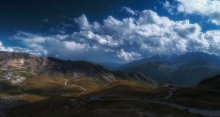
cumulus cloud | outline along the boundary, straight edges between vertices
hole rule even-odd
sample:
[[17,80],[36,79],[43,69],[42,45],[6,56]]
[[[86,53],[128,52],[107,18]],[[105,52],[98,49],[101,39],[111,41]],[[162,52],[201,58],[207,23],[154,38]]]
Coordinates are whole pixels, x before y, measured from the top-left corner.
[[177,11],[180,13],[191,14],[195,14],[203,16],[208,17],[209,20],[208,21],[214,24],[219,25],[220,25],[220,1],[218,0],[191,0],[189,3],[189,0],[177,0]]
[[146,57],[157,55],[164,55],[181,54],[187,52],[199,51],[200,52],[214,53],[215,54],[220,55],[220,47],[218,46],[220,43],[220,30],[212,30],[205,32],[203,32],[199,24],[195,23],[190,23],[190,20],[174,21],[165,16],[160,16],[155,12],[151,10],[143,10],[135,16],[126,17],[121,19],[118,19],[112,16],[107,17],[100,22],[90,22],[86,15],[83,15],[75,19],[75,23],[79,25],[79,30],[70,34],[49,35],[33,34],[25,32],[18,32],[14,37],[17,41],[21,43],[29,49],[37,53],[49,56],[55,56],[61,58],[76,60],[81,59],[86,60],[97,61],[126,62]]

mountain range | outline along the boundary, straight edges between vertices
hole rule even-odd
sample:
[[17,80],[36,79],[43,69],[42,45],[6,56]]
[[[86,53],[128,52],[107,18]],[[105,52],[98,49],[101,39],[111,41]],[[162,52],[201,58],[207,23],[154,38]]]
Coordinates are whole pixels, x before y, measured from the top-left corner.
[[217,55],[212,55],[200,52],[188,53],[180,55],[164,56],[155,56],[148,58],[143,59],[138,61],[134,61],[125,65],[116,70],[119,71],[130,73],[141,73],[147,76],[148,76],[162,84],[165,83],[171,83],[183,86],[194,86],[206,78],[216,75],[220,73],[220,59]]
[[217,55],[212,55],[200,52],[192,53],[188,53],[180,55],[166,56],[154,56],[149,58],[145,58],[141,60],[131,62],[127,64],[123,65],[118,64],[116,65],[112,63],[100,63],[101,65],[97,63],[93,63],[85,61],[78,61],[62,60],[55,58],[49,57],[47,58],[39,57],[35,55],[24,53],[0,52],[0,67],[1,71],[8,70],[16,70],[23,71],[34,74],[42,74],[63,76],[82,77],[90,77],[94,79],[106,82],[111,82],[117,79],[130,80],[134,80],[148,84],[148,83],[157,84],[156,81],[162,84],[169,83],[176,84],[182,86],[194,86],[206,78],[214,76],[220,73],[220,59]]

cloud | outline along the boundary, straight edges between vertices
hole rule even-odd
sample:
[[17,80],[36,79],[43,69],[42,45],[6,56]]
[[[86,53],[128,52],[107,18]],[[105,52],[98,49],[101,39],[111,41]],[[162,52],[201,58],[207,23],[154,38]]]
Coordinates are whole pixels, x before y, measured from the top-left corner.
[[199,24],[195,23],[190,23],[190,20],[174,21],[165,16],[160,16],[155,12],[151,10],[143,10],[135,16],[126,17],[121,19],[118,19],[112,16],[107,17],[100,22],[90,22],[86,15],[82,15],[75,19],[75,23],[79,26],[79,30],[71,33],[71,34],[44,35],[40,34],[33,34],[25,32],[18,32],[14,37],[16,40],[27,48],[33,51],[33,52],[48,56],[53,56],[66,59],[77,60],[84,60],[104,62],[127,62],[145,57],[148,57],[156,55],[165,55],[180,54],[188,52],[192,52],[196,51],[210,53],[220,55],[220,30],[210,30],[206,32],[203,32]]
[[202,38],[204,39],[202,40],[207,40],[206,44],[207,42],[208,44],[206,45],[209,45],[208,48],[207,52],[208,51],[210,53],[220,55],[220,51],[219,53],[220,49],[220,45],[219,47],[220,41],[220,30],[211,30],[213,31],[208,31],[204,34],[203,34]]
[[132,8],[126,7],[122,7],[122,11],[124,11],[131,15],[138,15],[139,11],[131,9]]
[[139,59],[139,58],[141,55],[134,52],[129,52],[131,53],[127,52],[125,52],[122,48],[121,50],[117,52],[117,55],[118,57],[127,61],[131,61],[134,60]]
[[86,16],[85,15],[84,13],[83,16],[82,14],[79,18],[75,18],[74,21],[79,25],[81,30],[85,30],[90,29],[90,25],[88,20]]
[[41,53],[39,52],[34,51],[31,49],[19,47],[5,47],[1,41],[0,42],[0,51],[13,52],[20,52],[29,53],[37,55],[41,55]]
[[218,25],[220,25],[220,9],[219,11],[220,7],[220,1],[218,0],[193,0],[189,2],[189,0],[177,0],[177,8],[176,8],[179,13],[191,14],[191,15],[193,14],[200,15],[204,17],[207,17],[208,18],[208,22]]
[[174,12],[175,6],[171,5],[172,4],[168,1],[165,1],[163,4],[163,8],[167,10],[170,14],[174,14]]
[[5,47],[1,41],[0,42],[0,51],[6,51],[13,52],[13,49],[9,47]]

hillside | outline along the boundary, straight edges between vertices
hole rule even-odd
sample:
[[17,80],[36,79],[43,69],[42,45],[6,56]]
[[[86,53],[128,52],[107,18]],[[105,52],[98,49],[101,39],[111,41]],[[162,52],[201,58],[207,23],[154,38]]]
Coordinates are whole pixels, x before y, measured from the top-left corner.
[[171,101],[178,104],[185,105],[191,107],[204,109],[215,110],[220,114],[220,89],[220,79],[219,75],[213,77],[207,78],[199,83],[197,86],[191,87],[180,88],[176,90],[173,92],[173,96],[170,98],[170,102]]
[[206,79],[199,83],[199,87],[203,87],[211,89],[220,89],[220,75],[219,75]]

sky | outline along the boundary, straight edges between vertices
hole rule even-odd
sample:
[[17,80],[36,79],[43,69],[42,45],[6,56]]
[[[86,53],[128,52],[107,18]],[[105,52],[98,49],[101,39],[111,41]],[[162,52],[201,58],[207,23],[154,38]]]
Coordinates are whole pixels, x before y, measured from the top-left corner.
[[95,62],[104,62],[125,63],[136,60],[157,55],[170,55],[183,54],[189,52],[203,52],[220,56],[220,0],[191,0],[190,2],[187,0],[92,0],[36,0],[0,0],[0,51],[21,52],[25,52],[39,55],[45,57],[54,57],[69,60],[83,60]]

